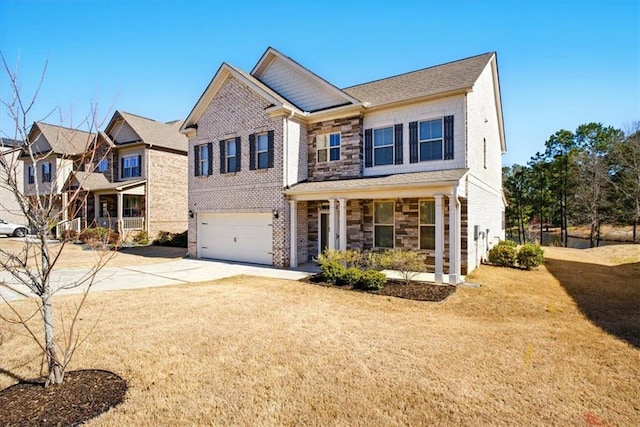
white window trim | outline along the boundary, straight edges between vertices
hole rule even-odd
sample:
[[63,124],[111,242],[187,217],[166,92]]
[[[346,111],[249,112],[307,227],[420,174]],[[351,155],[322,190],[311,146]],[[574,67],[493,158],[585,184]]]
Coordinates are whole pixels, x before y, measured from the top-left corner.
[[[229,139],[225,140],[225,172],[228,173],[236,173],[237,171],[237,152],[232,155],[229,154],[229,148],[232,144],[234,148],[234,152],[236,149],[236,138],[231,138],[233,139]],[[232,158],[236,159],[236,166],[233,171],[229,170],[229,159],[230,159]]]
[[[208,143],[204,143],[199,145],[199,162],[198,166],[199,170],[199,175],[202,176],[208,176],[209,174],[209,167],[208,163],[212,160],[210,159],[209,158],[209,154]],[[205,161],[207,162],[207,168],[203,168],[203,163],[204,165]],[[203,160],[203,153],[206,153],[206,160],[204,158]]]
[[[323,163],[335,161],[340,161],[341,157],[341,152],[342,140],[340,132],[330,132],[332,133],[320,134],[316,135],[316,161],[319,163]],[[331,136],[337,135],[339,139],[339,144],[336,146],[331,146],[330,144]],[[331,149],[338,149],[338,159],[334,160],[331,160]],[[320,160],[320,152],[325,150],[326,154],[326,160]]]
[[[391,249],[395,248],[395,201],[391,200],[379,200],[373,202],[373,238],[372,247],[374,248],[387,249]],[[391,248],[386,247],[382,247],[376,246],[376,226],[391,226],[393,234],[392,241],[393,244]],[[392,224],[376,223],[376,205],[381,203],[391,203],[392,205],[393,219]]]
[[[394,164],[393,159],[394,155],[395,135],[395,129],[394,124],[389,124],[391,125],[377,127],[372,129],[372,133],[371,136],[372,140],[371,142],[373,151],[372,154],[372,167],[378,167],[391,166]],[[392,143],[381,146],[375,146],[375,131],[384,129],[391,129],[391,133],[392,137],[391,142]],[[391,147],[392,151],[392,161],[391,163],[376,165],[376,149],[388,148]]]
[[[418,121],[418,158],[419,162],[426,162],[444,160],[444,117],[443,116],[439,117],[435,117]],[[440,120],[441,124],[441,138],[420,139],[420,123],[435,121],[436,120]],[[440,140],[441,144],[441,158],[437,159],[427,159],[423,160],[420,158],[421,148],[421,144],[430,142]]]
[[[260,133],[257,133],[255,137],[255,158],[256,164],[255,166],[256,170],[264,170],[268,169],[269,142],[268,141],[268,132],[264,132]],[[267,143],[266,147],[263,151],[259,149],[259,142],[260,136],[266,137]],[[260,167],[260,154],[267,154],[267,166],[263,168]]]
[[[421,243],[421,227],[424,226],[433,226],[435,231],[436,224],[427,223],[423,224],[421,221],[420,207],[422,202],[433,202],[434,204],[434,210],[435,208],[435,199],[419,199],[418,202],[418,237],[419,239],[418,250],[426,250],[431,251],[435,250],[435,241],[434,244],[434,248],[432,249],[423,249]],[[437,212],[435,212],[435,216],[437,216]],[[434,216],[434,220],[435,222],[435,218]]]

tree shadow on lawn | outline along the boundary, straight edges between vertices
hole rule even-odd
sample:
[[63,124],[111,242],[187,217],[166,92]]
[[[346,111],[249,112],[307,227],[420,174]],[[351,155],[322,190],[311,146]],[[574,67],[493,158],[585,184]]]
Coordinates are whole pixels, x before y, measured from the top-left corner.
[[148,246],[142,246],[124,247],[119,249],[119,252],[139,256],[153,258],[161,258],[176,259],[185,257],[187,253],[187,248],[163,246],[150,245]]
[[546,259],[545,265],[549,271],[561,284],[577,304],[582,313],[596,325],[605,331],[629,343],[635,347],[640,349],[640,262],[610,266],[553,259]]

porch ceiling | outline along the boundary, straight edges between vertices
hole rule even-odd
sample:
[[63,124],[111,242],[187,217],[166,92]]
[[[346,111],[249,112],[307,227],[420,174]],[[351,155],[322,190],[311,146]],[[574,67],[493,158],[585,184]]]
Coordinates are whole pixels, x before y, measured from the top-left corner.
[[463,169],[441,170],[435,171],[397,174],[384,176],[330,181],[306,182],[296,184],[284,192],[290,199],[303,201],[308,200],[317,200],[331,198],[361,199],[382,198],[411,197],[440,194],[450,194],[455,186],[459,185],[469,169]]

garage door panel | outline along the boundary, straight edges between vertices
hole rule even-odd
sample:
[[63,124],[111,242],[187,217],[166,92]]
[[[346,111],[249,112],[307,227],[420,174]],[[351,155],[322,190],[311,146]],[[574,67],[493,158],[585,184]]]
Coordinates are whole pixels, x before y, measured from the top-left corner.
[[236,261],[258,263],[272,265],[272,219],[271,214],[199,214],[198,251],[198,257],[220,259]]

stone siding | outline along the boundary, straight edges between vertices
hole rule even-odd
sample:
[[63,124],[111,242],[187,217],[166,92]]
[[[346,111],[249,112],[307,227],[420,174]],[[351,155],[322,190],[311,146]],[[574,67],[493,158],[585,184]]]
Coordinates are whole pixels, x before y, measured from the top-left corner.
[[[358,116],[350,118],[331,120],[308,125],[308,177],[309,181],[321,181],[354,178],[362,176],[363,160],[363,137],[362,118]],[[317,162],[317,153],[316,136],[330,133],[340,133],[340,160],[335,161]]]

